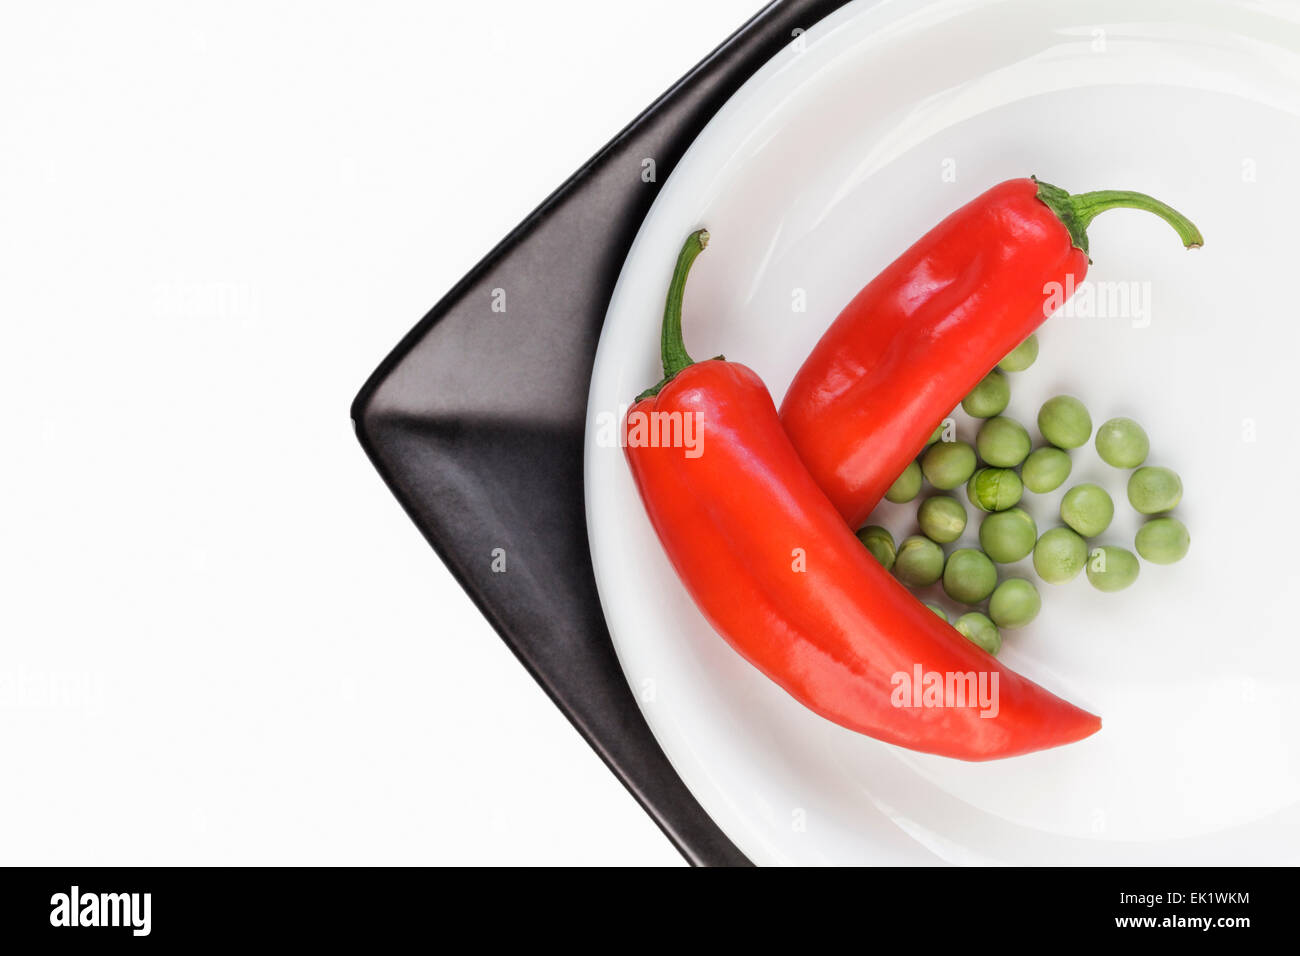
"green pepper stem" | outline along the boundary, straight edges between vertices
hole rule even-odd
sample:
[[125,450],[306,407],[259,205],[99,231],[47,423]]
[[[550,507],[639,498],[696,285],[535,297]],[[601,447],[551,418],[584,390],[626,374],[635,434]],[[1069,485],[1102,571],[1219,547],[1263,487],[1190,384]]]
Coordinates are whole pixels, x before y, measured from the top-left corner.
[[1104,190],[1072,195],[1060,188],[1033,178],[1038,186],[1038,198],[1051,208],[1065,226],[1071,237],[1072,244],[1087,254],[1088,250],[1087,228],[1096,216],[1110,209],[1121,208],[1141,209],[1156,215],[1172,226],[1187,249],[1200,248],[1205,243],[1199,229],[1185,216],[1170,206],[1148,195],[1134,191]]
[[680,372],[695,363],[685,348],[682,327],[682,311],[685,287],[690,270],[696,258],[707,246],[710,237],[706,229],[700,229],[688,236],[679,253],[668,290],[664,311],[661,334],[661,353],[664,377],[658,384],[637,396],[637,400],[657,395],[660,390]]
[[1200,248],[1204,242],[1201,232],[1188,218],[1170,206],[1142,193],[1130,191],[1102,190],[1075,195],[1070,198],[1075,211],[1076,220],[1084,230],[1099,213],[1116,208],[1128,208],[1144,210],[1155,214],[1173,227],[1186,248]]

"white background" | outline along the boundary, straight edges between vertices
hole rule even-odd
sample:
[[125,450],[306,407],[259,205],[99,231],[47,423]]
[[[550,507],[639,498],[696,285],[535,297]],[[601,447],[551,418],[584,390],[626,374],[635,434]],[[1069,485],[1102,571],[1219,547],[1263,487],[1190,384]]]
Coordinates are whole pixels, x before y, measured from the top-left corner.
[[6,412],[0,515],[0,864],[437,863],[680,864],[677,853],[500,643],[391,498],[352,437],[347,406],[367,374],[446,289],[615,132],[758,8],[756,0],[626,2],[495,0],[471,3],[10,4],[0,26],[0,400]]

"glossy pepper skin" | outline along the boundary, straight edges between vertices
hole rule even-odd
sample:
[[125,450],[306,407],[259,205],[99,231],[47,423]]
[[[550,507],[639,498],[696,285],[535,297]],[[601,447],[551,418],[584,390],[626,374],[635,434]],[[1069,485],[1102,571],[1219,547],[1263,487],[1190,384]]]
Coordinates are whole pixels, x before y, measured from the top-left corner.
[[[757,375],[745,366],[717,359],[693,363],[683,350],[671,357],[670,334],[665,334],[665,381],[629,408],[625,424],[626,457],[648,516],[679,577],[710,624],[738,652],[805,706],[840,725],[905,748],[969,760],[984,760],[1017,755],[1077,741],[1099,730],[1101,720],[1007,669],[935,615],[901,585],[862,546],[807,471],[782,428],[771,396]],[[996,674],[996,716],[983,716],[977,699],[961,707],[894,706],[898,674],[915,675],[918,664],[923,673],[986,675],[989,688]],[[647,440],[652,414],[694,416],[698,455],[684,447]],[[678,268],[681,278],[708,236],[697,233],[689,239]],[[671,329],[674,295],[670,293],[664,328]]]
[[996,185],[944,219],[876,277],[842,311],[798,371],[781,405],[781,421],[810,472],[850,526],[859,527],[948,413],[1003,357],[1029,336],[1085,277],[1089,264],[1086,228],[1094,216],[1108,209],[1126,207],[1152,211],[1173,225],[1188,248],[1203,244],[1197,228],[1169,206],[1138,193],[1110,191],[1074,195],[1031,178],[1012,180]]

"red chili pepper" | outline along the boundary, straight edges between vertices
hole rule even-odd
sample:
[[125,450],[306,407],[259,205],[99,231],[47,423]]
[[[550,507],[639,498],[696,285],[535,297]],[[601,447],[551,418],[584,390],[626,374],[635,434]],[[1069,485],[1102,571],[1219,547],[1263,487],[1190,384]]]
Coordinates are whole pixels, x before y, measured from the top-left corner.
[[[702,230],[689,238],[680,255],[667,300],[662,339],[664,381],[638,398],[625,419],[626,453],[639,493],[664,549],[694,601],[717,632],[743,656],[808,708],[843,726],[906,748],[971,760],[1007,757],[1073,742],[1096,732],[1101,720],[1005,668],[928,609],[889,574],[860,543],[804,467],[781,426],[771,395],[756,374],[745,366],[720,359],[692,362],[681,339],[681,303],[687,272],[708,238]],[[960,707],[955,696],[928,696],[922,691],[929,677],[971,693]],[[982,704],[977,690],[981,680],[990,700]]]
[[1189,249],[1204,242],[1195,226],[1174,209],[1138,192],[1105,191],[1074,195],[1031,178],[1000,183],[948,216],[877,276],[842,311],[798,371],[781,405],[781,421],[812,475],[851,526],[861,525],[946,415],[1008,353],[1033,332],[1085,277],[1089,263],[1086,227],[1099,212],[1118,207],[1145,209],[1169,221]]

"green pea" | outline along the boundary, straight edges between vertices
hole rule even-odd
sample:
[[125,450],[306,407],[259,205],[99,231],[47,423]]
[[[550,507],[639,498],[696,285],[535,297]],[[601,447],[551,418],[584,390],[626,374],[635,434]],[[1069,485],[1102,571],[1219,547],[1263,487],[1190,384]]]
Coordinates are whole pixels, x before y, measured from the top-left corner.
[[1031,334],[1022,343],[1013,350],[998,364],[998,368],[1011,372],[1018,372],[1028,369],[1035,361],[1039,353],[1039,344],[1035,334]]
[[967,523],[967,514],[965,508],[956,498],[946,495],[937,495],[929,498],[923,502],[918,511],[918,521],[921,531],[932,540],[939,543],[950,543],[958,539],[964,531]]
[[1090,483],[1084,483],[1073,487],[1066,492],[1060,504],[1060,517],[1064,523],[1085,538],[1094,537],[1102,533],[1110,524],[1114,515],[1114,506],[1110,495],[1100,486]]
[[1033,551],[1038,537],[1036,523],[1030,514],[1022,508],[1015,507],[1008,510],[989,515],[982,520],[979,532],[980,545],[986,555],[995,562],[1004,564],[1022,560]]
[[943,589],[952,599],[965,604],[974,605],[983,601],[991,594],[997,583],[997,570],[987,555],[975,549],[965,548],[954,551],[948,558],[943,574]]
[[1043,581],[1054,584],[1071,580],[1082,571],[1087,559],[1088,552],[1085,540],[1070,528],[1058,527],[1049,530],[1040,537],[1033,550],[1033,564],[1036,572]]
[[1154,563],[1164,565],[1175,563],[1183,558],[1189,549],[1190,539],[1189,533],[1183,522],[1171,517],[1159,517],[1148,521],[1138,530],[1135,541],[1137,552],[1143,558]]
[[948,616],[945,610],[937,604],[926,601],[925,606],[944,621],[948,622]]
[[936,583],[942,575],[944,567],[944,556],[942,548],[936,543],[921,535],[913,535],[904,539],[898,548],[893,568],[894,575],[903,583],[911,587],[924,587]]
[[953,626],[966,638],[990,654],[995,655],[999,652],[1001,645],[1001,637],[997,627],[987,616],[979,612],[967,612],[959,617]]
[[889,502],[902,503],[913,500],[921,490],[922,482],[922,474],[920,465],[914,460],[906,468],[886,493],[885,497]]
[[1076,398],[1066,395],[1050,398],[1040,409],[1037,420],[1039,430],[1047,441],[1059,448],[1068,449],[1079,447],[1086,443],[1092,432],[1091,418],[1085,406]]
[[1012,629],[1025,626],[1032,622],[1041,610],[1041,598],[1038,591],[1030,581],[1020,578],[1010,578],[999,584],[991,596],[989,604],[989,615],[998,627]]
[[927,449],[921,460],[921,467],[925,477],[934,487],[943,490],[950,490],[958,487],[967,481],[975,469],[977,461],[974,448],[966,442],[955,441],[953,442],[938,442]]
[[981,426],[977,435],[976,446],[980,457],[989,465],[1006,468],[1012,468],[1021,464],[1030,452],[1031,442],[1029,433],[1024,426],[1012,419],[1002,416],[987,419]]
[[995,367],[963,400],[961,406],[970,416],[978,418],[987,418],[999,415],[1008,407],[1010,396],[1010,385],[1005,373]]
[[941,422],[935,429],[925,443],[925,447],[928,447],[939,441],[943,434],[944,425]]
[[972,504],[984,512],[1001,511],[1011,507],[1020,501],[1023,493],[1023,485],[1020,477],[1014,470],[1007,468],[981,468],[972,475],[967,485],[967,495]]
[[1141,514],[1155,514],[1171,510],[1178,504],[1181,499],[1183,489],[1179,476],[1169,468],[1146,466],[1137,469],[1129,478],[1127,492],[1130,503]]
[[864,527],[857,532],[857,536],[862,543],[887,571],[893,568],[896,555],[896,548],[894,539],[891,533],[883,527],[873,525]]
[[1120,417],[1108,420],[1098,428],[1095,440],[1095,447],[1102,460],[1115,467],[1123,469],[1137,468],[1147,459],[1150,447],[1148,436],[1142,427],[1133,419]]
[[1104,592],[1113,592],[1125,589],[1135,582],[1139,573],[1139,563],[1136,556],[1124,548],[1105,546],[1096,548],[1089,554],[1086,573],[1089,581],[1096,588]]
[[1071,473],[1072,463],[1068,453],[1058,448],[1050,446],[1034,450],[1024,462],[1021,473],[1024,486],[1033,493],[1044,494],[1054,490],[1064,483]]

